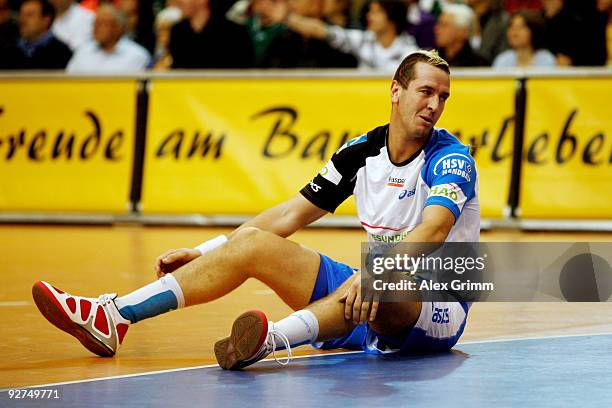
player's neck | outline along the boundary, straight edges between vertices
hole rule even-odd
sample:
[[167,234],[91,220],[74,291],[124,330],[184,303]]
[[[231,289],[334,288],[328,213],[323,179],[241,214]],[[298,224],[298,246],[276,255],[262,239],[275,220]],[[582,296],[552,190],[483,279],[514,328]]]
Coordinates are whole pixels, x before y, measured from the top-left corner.
[[394,129],[394,127],[390,125],[387,141],[389,157],[392,163],[402,163],[409,159],[427,143],[429,136],[410,137],[399,129]]

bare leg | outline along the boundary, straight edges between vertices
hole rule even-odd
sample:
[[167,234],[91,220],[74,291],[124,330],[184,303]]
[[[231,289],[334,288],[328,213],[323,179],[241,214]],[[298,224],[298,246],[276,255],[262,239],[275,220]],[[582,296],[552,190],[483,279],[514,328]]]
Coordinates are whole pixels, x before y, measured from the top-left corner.
[[[358,276],[354,276],[346,281],[335,291],[328,296],[313,303],[306,308],[316,315],[319,325],[319,333],[317,341],[323,341],[337,338],[349,333],[355,326],[351,321],[344,318],[345,303],[340,302],[340,298],[345,294],[353,281]],[[380,303],[376,319],[372,322],[368,323],[375,332],[382,335],[391,335],[396,334],[415,324],[420,314],[422,305],[420,301],[412,302],[394,302]]]
[[255,278],[266,284],[280,296],[282,300],[295,310],[302,309],[308,305],[317,276],[320,262],[319,254],[300,245],[271,233],[254,228],[245,228],[234,235],[230,241],[218,249],[202,256],[176,270],[173,274],[182,289],[186,306],[209,302],[227,294],[239,286],[249,278]]
[[[215,355],[220,366],[225,369],[239,369],[255,363],[270,354],[276,347],[274,340],[281,341],[287,346],[297,345],[313,341],[316,336],[316,341],[324,341],[344,336],[356,327],[351,319],[345,319],[344,309],[346,305],[340,300],[358,276],[357,274],[343,283],[336,291],[301,310],[274,324],[273,331],[269,331],[268,321],[263,313],[258,311],[245,312],[234,321],[230,336],[220,340],[215,345]],[[370,324],[378,334],[394,334],[414,325],[420,314],[421,302],[383,303],[375,321]]]

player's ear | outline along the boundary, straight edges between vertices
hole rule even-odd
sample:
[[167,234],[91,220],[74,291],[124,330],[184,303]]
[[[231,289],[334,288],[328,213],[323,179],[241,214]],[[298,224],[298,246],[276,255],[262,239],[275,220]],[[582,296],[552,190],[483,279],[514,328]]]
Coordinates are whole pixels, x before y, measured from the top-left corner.
[[396,103],[399,102],[399,93],[401,86],[398,81],[394,80],[393,80],[391,84],[391,91],[390,89],[391,101],[392,103]]

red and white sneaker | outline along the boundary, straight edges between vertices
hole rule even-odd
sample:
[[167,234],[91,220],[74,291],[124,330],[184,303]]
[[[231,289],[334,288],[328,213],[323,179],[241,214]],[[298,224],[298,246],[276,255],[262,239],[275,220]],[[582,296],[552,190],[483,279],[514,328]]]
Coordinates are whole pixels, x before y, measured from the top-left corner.
[[71,295],[62,291],[43,281],[39,281],[32,286],[32,294],[37,307],[46,319],[58,328],[74,336],[90,351],[102,357],[109,357],[114,356],[122,342],[129,326],[130,322],[121,316],[113,300],[117,294],[108,294],[102,295],[98,298],[88,298]]
[[[284,334],[275,330],[273,322],[269,321],[264,313],[256,310],[246,312],[241,315],[234,321],[230,336],[216,342],[214,348],[216,359],[221,368],[228,370],[237,370],[248,366],[267,357],[272,352],[275,360],[281,365],[285,365],[289,363],[292,357],[291,349],[289,341]],[[284,361],[277,359],[275,353],[277,340],[280,340],[288,353],[287,359]]]

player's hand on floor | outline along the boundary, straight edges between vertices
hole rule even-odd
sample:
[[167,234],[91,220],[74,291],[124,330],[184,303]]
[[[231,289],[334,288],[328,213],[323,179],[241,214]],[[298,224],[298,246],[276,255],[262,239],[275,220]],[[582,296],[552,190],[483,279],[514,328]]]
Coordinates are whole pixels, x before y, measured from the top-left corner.
[[364,288],[363,298],[362,300],[361,277],[361,272],[357,272],[354,276],[354,279],[346,293],[341,297],[340,302],[346,303],[345,304],[344,316],[346,320],[351,320],[355,324],[362,324],[368,321],[374,321],[378,309],[379,301],[378,295],[374,291],[368,290]]
[[166,252],[157,257],[154,269],[156,273],[157,277],[161,277],[168,273],[170,273],[187,263],[195,259],[201,255],[197,249],[189,248],[180,248],[178,249],[173,249]]

